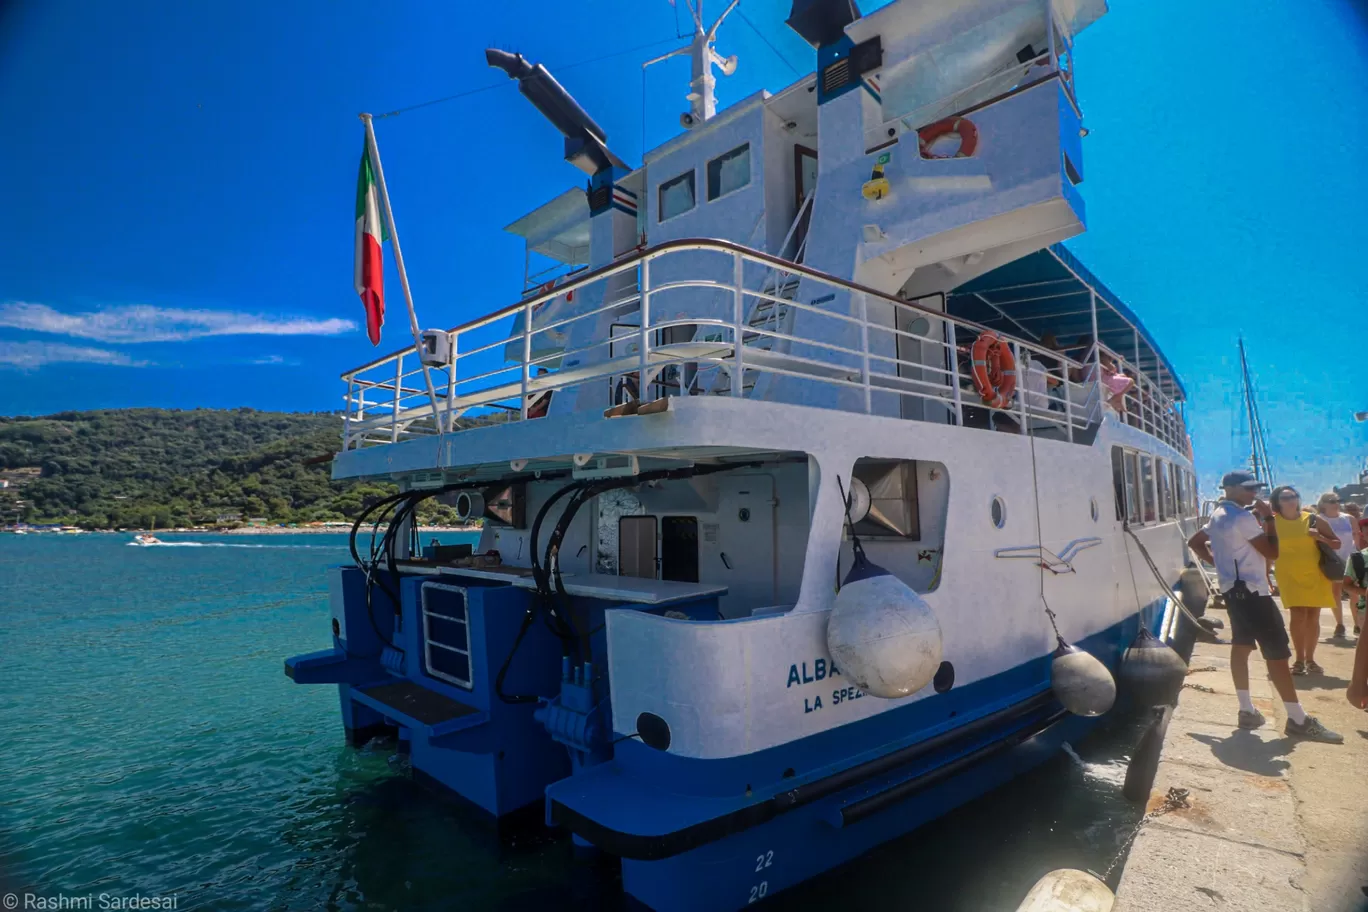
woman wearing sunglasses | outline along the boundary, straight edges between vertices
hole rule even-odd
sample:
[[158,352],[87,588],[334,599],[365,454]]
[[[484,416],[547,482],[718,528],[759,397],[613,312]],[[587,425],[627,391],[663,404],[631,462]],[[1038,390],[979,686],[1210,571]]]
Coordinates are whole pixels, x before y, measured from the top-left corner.
[[1289,486],[1282,486],[1274,490],[1270,499],[1280,543],[1279,555],[1273,567],[1282,601],[1292,615],[1289,630],[1295,655],[1292,671],[1293,675],[1320,674],[1324,671],[1313,659],[1319,639],[1321,609],[1332,607],[1334,595],[1330,581],[1320,569],[1320,553],[1317,542],[1322,542],[1338,552],[1341,543],[1324,519],[1301,509],[1300,494]]
[[[1338,495],[1331,493],[1321,495],[1317,505],[1318,512],[1341,543],[1336,553],[1341,560],[1347,563],[1351,554],[1356,551],[1356,533],[1357,521],[1347,513],[1341,511],[1341,503]],[[1342,580],[1331,582],[1333,597],[1333,609],[1336,625],[1333,636],[1337,639],[1344,639],[1346,635],[1342,603]],[[1351,616],[1354,611],[1351,605]]]

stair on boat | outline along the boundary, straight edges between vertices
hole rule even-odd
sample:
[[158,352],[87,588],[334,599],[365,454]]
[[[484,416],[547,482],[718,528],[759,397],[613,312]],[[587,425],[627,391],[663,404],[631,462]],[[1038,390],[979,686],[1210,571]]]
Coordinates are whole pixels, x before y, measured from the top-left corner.
[[394,722],[425,734],[429,742],[437,742],[440,738],[483,724],[489,720],[486,713],[422,686],[414,681],[405,679],[351,689],[351,699],[375,710]]

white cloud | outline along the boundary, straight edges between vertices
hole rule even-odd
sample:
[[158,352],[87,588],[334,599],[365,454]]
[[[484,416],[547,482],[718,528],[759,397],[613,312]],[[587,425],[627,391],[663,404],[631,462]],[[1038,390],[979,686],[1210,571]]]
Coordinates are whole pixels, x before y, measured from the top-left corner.
[[277,354],[270,354],[251,359],[246,363],[256,366],[298,366],[300,362],[293,359],[289,359]]
[[192,309],[164,308],[145,305],[129,305],[71,314],[63,313],[47,305],[23,302],[0,303],[0,327],[75,337],[103,342],[132,344],[151,342],[181,341],[212,336],[241,335],[335,335],[356,330],[355,321],[339,318],[318,319],[303,317]]
[[28,370],[55,363],[76,363],[131,367],[147,366],[148,362],[134,360],[124,353],[91,347],[74,346],[61,343],[35,342],[17,342],[0,340],[0,366]]

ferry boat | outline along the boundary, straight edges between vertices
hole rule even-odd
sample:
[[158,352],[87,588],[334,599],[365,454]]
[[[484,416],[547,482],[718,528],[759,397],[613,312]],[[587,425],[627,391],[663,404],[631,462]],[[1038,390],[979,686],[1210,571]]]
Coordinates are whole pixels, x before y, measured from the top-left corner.
[[[507,822],[531,810],[584,848],[620,858],[624,892],[654,910],[737,909],[794,887],[1005,783],[1085,734],[1112,702],[1081,708],[1064,693],[1062,658],[1090,656],[1113,675],[1141,631],[1168,632],[1198,507],[1180,378],[1138,317],[1060,242],[1085,230],[1083,124],[1075,89],[1074,40],[1107,9],[1103,0],[897,0],[864,17],[850,0],[797,0],[787,24],[816,48],[817,73],[716,111],[712,86],[730,67],[696,8],[686,129],[631,168],[608,147],[606,134],[542,66],[497,50],[486,55],[565,136],[564,159],[588,178],[507,226],[527,247],[523,297],[344,374],[346,423],[333,477],[392,480],[401,492],[374,505],[353,527],[352,562],[329,571],[332,647],[285,661],[294,682],[337,685],[345,734],[355,744],[389,734],[409,752],[413,776]],[[412,507],[430,496],[485,524],[475,548],[420,547]]]

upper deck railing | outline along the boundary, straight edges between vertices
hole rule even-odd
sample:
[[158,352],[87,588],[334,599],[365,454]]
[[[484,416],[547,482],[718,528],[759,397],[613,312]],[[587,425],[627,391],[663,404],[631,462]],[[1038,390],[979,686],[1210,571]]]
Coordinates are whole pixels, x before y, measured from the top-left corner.
[[[646,402],[673,395],[764,396],[767,385],[787,376],[846,395],[817,397],[827,408],[1048,435],[1074,441],[1098,424],[1105,409],[1124,406],[1131,422],[1182,450],[1184,429],[1173,402],[1119,354],[1095,345],[1080,361],[1028,341],[1003,335],[1017,363],[1018,390],[1002,408],[987,407],[971,385],[969,348],[989,328],[721,239],[685,239],[634,252],[607,266],[567,278],[554,287],[448,331],[450,355],[430,366],[439,401],[429,400],[417,351],[412,346],[342,374],[346,389],[344,450],[384,444],[419,436],[458,432],[472,425],[543,417],[553,397],[602,383],[605,403]],[[1112,395],[1108,359],[1137,382],[1130,392]],[[686,315],[678,305],[707,294],[713,306]],[[795,299],[801,284],[806,302]]]

